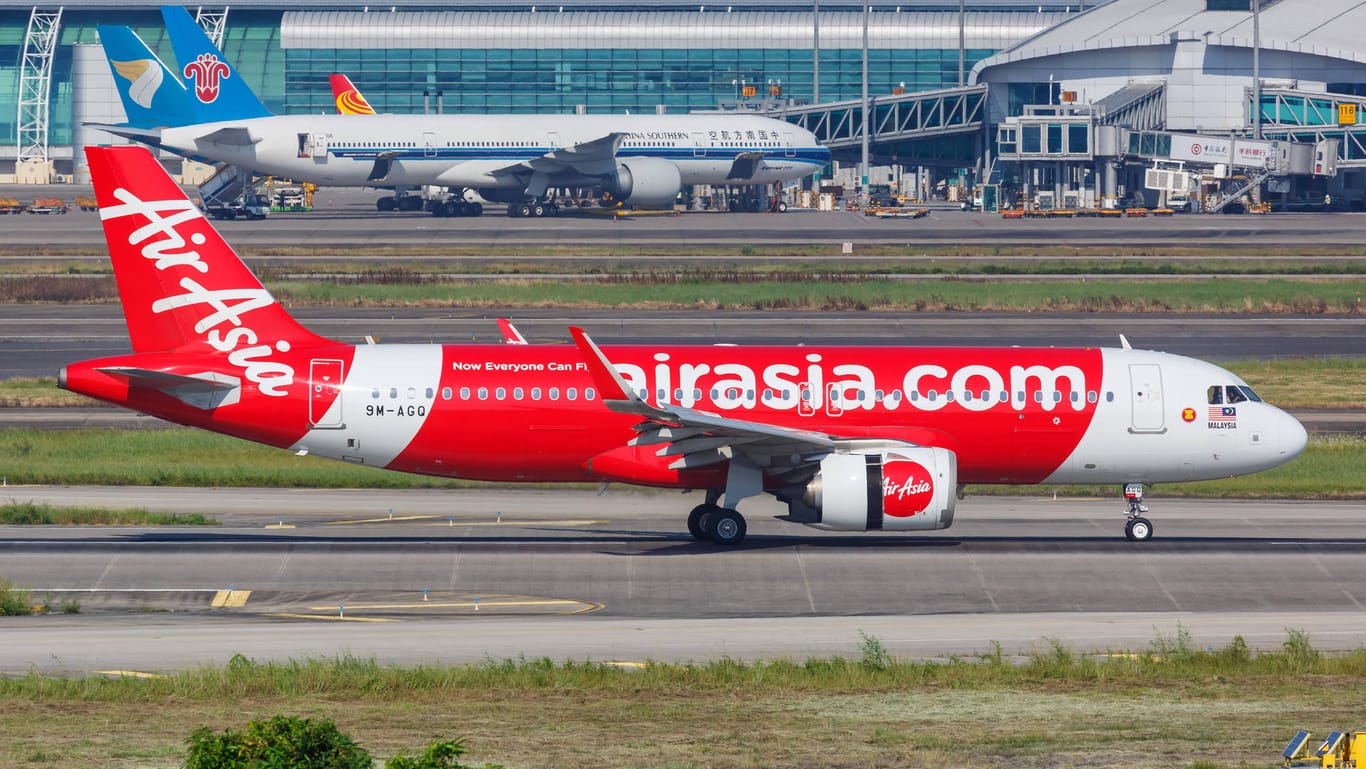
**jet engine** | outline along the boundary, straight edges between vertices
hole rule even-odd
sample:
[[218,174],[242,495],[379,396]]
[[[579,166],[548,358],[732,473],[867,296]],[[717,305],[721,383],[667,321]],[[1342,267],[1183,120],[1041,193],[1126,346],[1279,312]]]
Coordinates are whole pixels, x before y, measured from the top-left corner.
[[625,158],[619,162],[614,177],[607,187],[617,199],[643,208],[656,209],[666,209],[672,207],[682,186],[681,177],[678,167],[671,161],[658,158]]
[[783,495],[789,506],[789,520],[822,529],[846,531],[882,530],[931,530],[948,528],[952,522],[957,493],[956,454],[943,448],[907,446],[870,452],[832,454],[822,459],[818,472],[806,485]]

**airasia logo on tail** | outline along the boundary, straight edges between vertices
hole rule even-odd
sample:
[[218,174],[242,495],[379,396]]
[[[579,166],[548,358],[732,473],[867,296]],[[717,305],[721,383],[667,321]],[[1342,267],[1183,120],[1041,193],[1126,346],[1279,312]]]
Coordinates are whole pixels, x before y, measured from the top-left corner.
[[183,70],[184,77],[191,79],[194,83],[195,96],[204,104],[213,103],[218,97],[220,90],[220,81],[231,76],[231,68],[214,54],[200,54],[197,58],[186,65]]
[[882,476],[883,514],[895,517],[911,517],[925,511],[930,505],[934,497],[934,486],[931,474],[924,466],[917,462],[908,460],[887,461],[882,467]]
[[[203,341],[217,351],[226,354],[229,363],[241,369],[246,379],[258,385],[262,395],[277,397],[289,395],[285,388],[294,382],[295,371],[289,364],[271,359],[276,352],[288,353],[291,344],[286,340],[268,340],[248,323],[248,314],[276,303],[274,299],[264,288],[209,288],[188,274],[178,281],[183,293],[159,298],[150,307],[157,314],[189,308],[200,313],[193,326],[193,333],[203,335]],[[191,271],[212,282],[211,269],[194,247],[207,243],[205,234],[195,232],[187,238],[177,229],[185,223],[204,220],[202,214],[188,199],[143,201],[128,189],[118,187],[111,194],[120,203],[100,208],[102,222],[134,216],[146,222],[127,234],[127,246],[138,249],[142,258],[153,261],[155,270]]]

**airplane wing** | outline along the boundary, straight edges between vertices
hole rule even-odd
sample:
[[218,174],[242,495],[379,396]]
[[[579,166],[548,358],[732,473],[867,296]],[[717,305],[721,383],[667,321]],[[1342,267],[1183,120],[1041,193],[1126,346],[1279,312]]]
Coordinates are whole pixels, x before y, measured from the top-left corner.
[[495,174],[531,171],[544,173],[548,175],[567,170],[573,170],[586,175],[600,175],[608,173],[614,169],[617,150],[627,133],[613,132],[594,140],[548,152],[539,157],[498,168],[491,172]]
[[393,160],[401,153],[398,151],[383,151],[378,154],[375,159],[370,173],[367,178],[367,181],[379,181],[384,179],[389,173],[392,167]]
[[203,136],[197,137],[195,141],[199,143],[210,143],[222,145],[243,146],[248,146],[256,144],[262,141],[261,137],[254,136],[248,128],[237,126],[220,128]]
[[634,428],[640,434],[631,441],[632,445],[666,445],[658,452],[659,456],[677,456],[670,469],[703,467],[728,460],[739,454],[748,458],[761,468],[780,474],[802,474],[821,457],[837,449],[841,442],[838,437],[827,434],[729,418],[677,405],[651,406],[635,394],[595,343],[580,328],[571,327],[570,331],[606,406],[613,411],[641,416],[646,420]]
[[727,175],[727,180],[747,180],[753,177],[758,167],[758,163],[764,158],[766,153],[759,151],[747,151],[738,153]]

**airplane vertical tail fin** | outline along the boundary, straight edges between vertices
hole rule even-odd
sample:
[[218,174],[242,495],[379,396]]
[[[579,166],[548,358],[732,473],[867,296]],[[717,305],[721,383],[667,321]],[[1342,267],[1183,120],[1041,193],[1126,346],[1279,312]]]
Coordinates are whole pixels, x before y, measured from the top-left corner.
[[97,28],[129,125],[140,128],[152,128],[189,125],[198,120],[191,98],[177,78],[129,27],[101,25]]
[[297,323],[264,287],[145,148],[127,147],[86,148],[97,200],[133,349],[137,353],[165,351],[198,346],[230,356],[264,358],[300,346],[326,342]]
[[335,102],[339,114],[358,115],[372,115],[376,112],[345,74],[335,73],[329,76]]
[[214,122],[262,117],[271,115],[242,78],[239,71],[228,63],[221,52],[199,26],[186,9],[178,6],[162,6],[161,12],[179,67],[179,73],[185,84],[200,122]]

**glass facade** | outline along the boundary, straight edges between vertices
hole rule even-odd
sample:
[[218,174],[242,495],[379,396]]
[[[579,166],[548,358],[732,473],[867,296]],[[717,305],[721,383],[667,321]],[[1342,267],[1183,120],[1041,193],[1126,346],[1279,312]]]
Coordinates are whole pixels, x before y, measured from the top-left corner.
[[[281,39],[289,9],[231,8],[222,49],[269,110],[283,114],[333,111],[328,74],[346,72],[378,111],[420,114],[426,90],[430,110],[436,111],[439,92],[444,112],[464,112],[654,112],[661,104],[670,114],[718,108],[719,103],[753,93],[757,99],[773,94],[809,101],[813,91],[812,52],[800,39],[809,32],[809,14],[768,11],[747,27],[716,30],[702,22],[725,14],[689,15],[675,26],[664,11],[627,7],[601,14],[606,26],[582,23],[572,35],[551,24],[551,33],[526,26],[529,14],[483,12],[501,37],[466,28],[466,38],[451,42],[444,27],[426,26],[427,14],[407,34],[382,27],[388,14],[374,13],[369,34],[385,47],[359,42],[363,36],[327,34],[308,42]],[[869,51],[870,90],[874,95],[945,88],[958,84],[957,25],[882,13],[885,42]],[[72,43],[96,43],[98,24],[128,24],[168,64],[175,62],[157,8],[66,8],[60,23],[60,43],[53,62],[49,116],[49,144],[58,148],[72,143]],[[858,14],[834,13],[829,28],[822,22],[820,101],[855,99],[860,95],[860,53],[847,18]],[[17,137],[20,62],[29,15],[28,9],[0,9],[0,146],[14,147]],[[1012,9],[981,14],[969,27],[966,67],[1057,20],[1053,14]],[[649,23],[676,39],[636,34]],[[645,39],[658,41],[658,48],[630,47]],[[995,8],[990,2],[968,2],[968,7]],[[413,48],[389,47],[412,37]]]
[[[589,113],[654,112],[659,104],[674,113],[717,108],[719,101],[741,98],[747,85],[761,98],[780,86],[782,95],[808,100],[812,92],[813,64],[810,49],[545,49],[541,50],[453,49],[288,49],[286,53],[285,109],[293,114],[333,110],[328,77],[333,72],[346,73],[378,112],[421,113],[425,90],[430,111],[436,111],[439,91],[446,111],[484,113],[572,112],[582,105]],[[870,93],[888,94],[898,87],[910,92],[945,88],[958,84],[958,50],[906,49],[869,51]],[[822,102],[858,98],[861,90],[861,53],[857,50],[822,50],[820,66]],[[988,50],[968,50],[967,67],[993,53]]]

